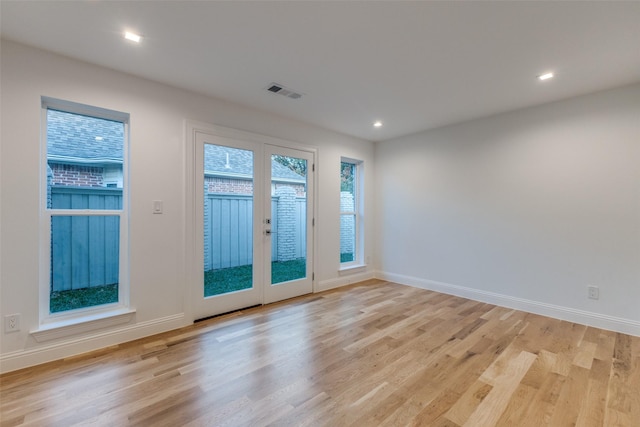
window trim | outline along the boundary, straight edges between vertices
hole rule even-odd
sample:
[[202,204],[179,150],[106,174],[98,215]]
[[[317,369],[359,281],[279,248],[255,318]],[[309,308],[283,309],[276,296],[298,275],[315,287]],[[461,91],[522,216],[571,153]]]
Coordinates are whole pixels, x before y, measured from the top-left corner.
[[[113,321],[101,322],[95,320],[119,317],[124,313],[135,313],[129,307],[130,303],[129,264],[129,153],[129,128],[130,114],[42,96],[41,103],[40,168],[40,187],[39,278],[39,290],[38,294],[39,316],[38,328],[30,332],[36,336],[43,332],[60,328],[68,330],[68,326],[86,324],[93,330],[102,323],[106,327],[112,325]],[[47,126],[48,122],[47,111],[50,109],[120,122],[124,125],[123,140],[123,165],[122,210],[58,209],[47,209]],[[53,313],[50,312],[51,236],[52,216],[118,216],[120,221],[118,302]],[[82,326],[73,329],[82,332]]]
[[364,259],[364,234],[363,230],[364,224],[364,217],[363,213],[364,207],[364,161],[346,157],[340,157],[340,163],[347,163],[355,165],[354,206],[354,211],[342,211],[341,206],[339,216],[341,221],[343,216],[350,215],[355,216],[355,248],[354,259],[351,261],[339,263],[339,272],[350,270],[358,269],[366,266]]

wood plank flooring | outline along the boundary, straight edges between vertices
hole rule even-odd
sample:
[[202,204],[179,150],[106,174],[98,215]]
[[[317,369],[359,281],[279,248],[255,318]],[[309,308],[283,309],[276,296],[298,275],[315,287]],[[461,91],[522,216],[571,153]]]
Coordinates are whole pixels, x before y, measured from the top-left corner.
[[424,426],[640,426],[640,338],[607,331],[401,285],[375,280],[208,320],[189,327],[80,356],[0,376],[0,426],[69,426],[78,425],[119,426]]

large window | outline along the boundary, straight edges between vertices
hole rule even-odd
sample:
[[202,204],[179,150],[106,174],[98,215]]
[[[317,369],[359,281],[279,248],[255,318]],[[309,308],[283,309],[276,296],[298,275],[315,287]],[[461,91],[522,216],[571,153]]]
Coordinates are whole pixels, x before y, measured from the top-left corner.
[[340,175],[340,257],[341,267],[348,267],[351,265],[363,264],[363,258],[362,249],[363,245],[361,240],[362,214],[361,186],[362,162],[343,158],[341,162]]
[[110,309],[127,305],[126,281],[127,183],[126,163],[128,123],[127,114],[61,101],[43,98],[43,126],[44,132],[42,181],[43,189],[42,215],[43,275],[41,295],[41,312],[45,319],[92,309]]

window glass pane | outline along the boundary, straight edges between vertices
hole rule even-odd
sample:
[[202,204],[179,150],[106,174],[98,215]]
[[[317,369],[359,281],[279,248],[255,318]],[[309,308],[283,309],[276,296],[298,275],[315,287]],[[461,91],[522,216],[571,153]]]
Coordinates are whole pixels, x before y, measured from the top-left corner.
[[51,216],[51,246],[50,309],[51,313],[118,302],[120,217],[116,216]]
[[[51,209],[122,209],[124,126],[122,122],[109,120],[51,109],[47,109],[47,207]],[[105,194],[100,193],[100,189],[110,189]],[[86,192],[92,188],[93,192]]]
[[272,187],[271,215],[272,225],[271,246],[272,250],[271,269],[271,284],[277,284],[306,277],[306,223],[307,201],[306,194],[307,172],[307,161],[303,159],[279,155],[272,155],[271,164]]
[[204,296],[209,297],[253,288],[253,210],[254,178],[253,172],[254,158],[253,151],[205,143],[204,148],[204,248]]
[[340,221],[340,263],[352,262],[357,260],[356,234],[357,222],[357,202],[356,198],[357,178],[357,164],[348,162],[341,162],[341,167],[340,180],[341,184],[340,201],[340,210],[341,214]]
[[355,261],[356,244],[355,235],[355,229],[356,219],[355,215],[341,215],[340,232],[341,239],[340,240],[340,263]]
[[[345,162],[341,162],[341,192],[352,194],[352,198],[355,197],[356,164]],[[341,208],[341,211],[352,210],[354,209],[347,209]]]

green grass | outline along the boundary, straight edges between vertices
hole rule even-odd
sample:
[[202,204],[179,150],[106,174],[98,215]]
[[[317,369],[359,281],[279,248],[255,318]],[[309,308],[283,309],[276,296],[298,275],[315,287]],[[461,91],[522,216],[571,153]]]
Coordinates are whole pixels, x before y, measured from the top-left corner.
[[272,283],[274,284],[306,277],[306,258],[296,259],[296,260],[280,262],[272,262]]
[[354,254],[352,253],[341,253],[340,256],[340,261],[341,263],[354,261]]
[[57,291],[52,292],[50,296],[50,312],[53,313],[70,310],[83,308],[111,303],[118,302],[118,284],[111,284],[109,285],[99,286],[73,290]]
[[[50,301],[50,312],[53,313],[118,302],[118,284],[113,284],[81,289],[51,292]],[[252,288],[252,265],[245,265],[236,267],[208,271],[204,273],[204,296],[210,296]],[[296,260],[280,262],[272,262],[272,283],[280,283],[306,277],[306,259],[302,258]]]
[[210,296],[247,289],[252,287],[252,265],[245,265],[236,267],[223,269],[211,270],[204,272],[204,297]]
[[[204,296],[210,296],[252,288],[252,265],[245,265],[236,267],[206,271],[204,274]],[[305,277],[306,273],[306,260],[303,258],[295,260],[280,262],[272,262],[272,283],[279,283]]]

